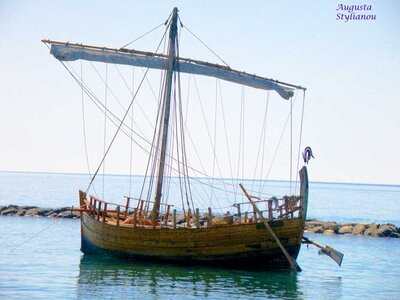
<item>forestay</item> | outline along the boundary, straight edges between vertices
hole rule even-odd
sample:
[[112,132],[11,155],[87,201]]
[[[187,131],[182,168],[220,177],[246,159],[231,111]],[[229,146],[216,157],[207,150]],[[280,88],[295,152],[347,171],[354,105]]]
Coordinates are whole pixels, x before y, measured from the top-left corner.
[[[164,55],[150,52],[135,51],[137,50],[105,48],[77,44],[73,44],[44,40],[43,42],[51,44],[51,54],[60,61],[74,61],[79,59],[91,61],[95,61],[107,63],[120,64],[142,67],[157,69],[167,69],[168,58]],[[174,69],[179,72],[209,76],[259,89],[270,90],[274,90],[283,98],[287,100],[293,96],[293,88],[303,88],[274,80],[231,69],[228,67],[195,60],[178,57]]]

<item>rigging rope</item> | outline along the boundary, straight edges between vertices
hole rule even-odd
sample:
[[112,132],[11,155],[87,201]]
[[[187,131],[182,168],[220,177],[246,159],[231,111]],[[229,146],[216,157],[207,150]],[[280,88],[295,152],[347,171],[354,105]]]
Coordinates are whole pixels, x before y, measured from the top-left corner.
[[[179,122],[180,138],[183,166],[184,180],[186,199],[189,208],[190,204],[189,203],[189,197],[192,206],[194,212],[194,205],[191,188],[188,166],[186,147],[186,138],[185,134],[187,130],[185,126],[186,122],[186,119],[184,119],[183,110],[183,106],[182,93],[180,72],[178,68],[176,73],[177,77],[177,82],[175,80],[175,84],[177,83],[178,87],[178,104]],[[180,57],[180,48],[179,46],[182,32],[181,31],[182,25],[179,29],[179,33],[176,45],[177,47],[177,56]]]
[[131,101],[114,135],[99,165],[90,182],[85,192],[87,193],[97,174],[105,159],[119,132],[121,128],[124,123],[124,121],[129,112],[130,109],[135,99],[140,88],[144,81],[145,75],[146,77],[149,70],[149,68],[148,68],[139,85],[139,87]]
[[[85,84],[80,82],[74,74],[73,72],[75,72],[71,66],[72,71],[68,68],[64,62],[60,61],[60,62],[67,71],[73,78],[77,82],[88,96],[99,109],[104,112],[100,107],[101,105],[104,109],[104,106]],[[129,138],[131,137],[124,129],[121,125],[125,125],[124,120],[121,120],[117,117],[107,108],[106,110],[111,115],[108,115],[108,119],[118,128],[116,133],[120,130]],[[213,178],[217,181],[223,184],[224,188],[217,188],[218,190],[237,195],[242,193],[231,192],[226,189],[225,185],[229,185],[236,188],[236,186],[219,178]],[[202,172],[197,170],[190,166],[189,162],[186,167],[199,175],[204,176],[208,179],[211,177],[204,172]],[[141,139],[150,145],[154,145],[146,140],[146,139],[132,130],[131,128],[127,127],[127,129],[134,133],[137,137]],[[147,150],[136,141],[132,141],[141,149],[146,153],[151,153]],[[202,182],[196,178],[190,177],[201,184],[201,186],[206,185],[211,186],[203,182]],[[143,78],[138,89],[139,90],[143,82]],[[94,184],[92,180],[88,188]],[[156,146],[156,147],[153,146],[156,150],[160,147]],[[111,117],[111,116],[117,120],[115,122]],[[267,196],[273,196],[268,194],[264,194]],[[95,175],[92,179],[97,175],[97,171]],[[146,75],[148,70],[144,73]],[[137,90],[135,94],[137,96]],[[46,45],[48,48],[50,46]],[[116,122],[118,120],[119,124]],[[107,156],[108,151],[106,151]],[[129,108],[126,110],[129,111]]]
[[[129,173],[129,194],[128,192],[129,197],[132,197],[132,166],[133,148],[133,133],[131,130],[130,135],[130,154]],[[134,71],[134,67],[132,67],[132,94],[134,90],[134,78],[135,80]],[[133,105],[131,108],[131,128],[133,128],[133,122],[134,118],[133,113]]]
[[[284,134],[290,117],[290,113],[289,113],[286,119],[285,125],[284,126],[280,137],[276,148],[271,162],[267,173],[262,186],[261,191],[262,192],[263,192],[265,185],[267,181],[273,164],[278,150],[279,148]],[[295,105],[298,93],[298,90],[297,90],[293,100],[291,103],[292,107],[293,106]]]
[[160,27],[167,24],[167,23],[169,19],[168,17],[167,21],[166,21],[162,23],[150,30],[143,34],[137,38],[124,45],[121,48],[120,46],[120,50],[126,47],[140,39],[154,31]]
[[[214,185],[215,168],[216,156],[217,146],[216,142],[217,126],[217,117],[218,101],[217,103],[218,97],[218,78],[216,81],[216,93],[215,97],[214,114],[214,136],[213,143],[214,147],[213,156],[212,178],[212,185]],[[214,193],[213,188],[211,188],[210,199],[210,205],[211,207],[212,200]]]
[[[81,99],[82,117],[82,121],[84,144],[85,154],[86,158],[86,162],[88,171],[89,179],[91,178],[90,164],[89,160],[87,142],[86,129],[85,112],[84,95],[85,93],[83,87],[81,89]],[[81,68],[80,77],[80,81],[82,85],[83,83],[83,62],[81,59],[80,64],[80,70]],[[95,195],[97,196],[97,193],[93,184],[93,190]]]
[[267,120],[267,116],[269,100],[269,96],[270,94],[268,90],[267,94],[267,98],[263,121],[260,136],[260,141],[257,154],[256,162],[254,170],[253,177],[252,190],[254,187],[254,182],[255,180],[258,167],[258,163],[260,154],[262,147],[261,162],[261,171],[260,178],[262,178],[263,163],[265,147],[265,137]]
[[[106,145],[107,127],[106,128],[107,120],[107,112],[105,109],[104,116],[104,126],[103,145],[103,156],[105,155]],[[108,81],[108,64],[106,64],[105,67],[105,98],[104,105],[106,109],[107,107],[107,101]],[[106,199],[104,198],[105,180],[105,160],[103,164],[102,185],[102,199]]]
[[[194,76],[193,75],[194,83],[196,88],[197,96],[200,106],[202,114],[203,120],[204,120],[207,131],[208,138],[212,148],[213,154],[214,155],[216,155],[215,148],[212,140],[211,135],[209,128],[204,110],[201,99],[200,94],[198,87],[197,82]],[[218,160],[216,160],[216,163],[219,174],[219,175],[222,179],[222,174],[220,166]],[[218,203],[219,203],[218,199],[216,199]],[[212,179],[213,180],[214,180],[213,176]],[[223,184],[225,185],[224,181]]]
[[236,186],[234,183],[233,169],[232,166],[230,149],[229,145],[229,141],[227,131],[226,121],[225,114],[224,103],[222,95],[221,81],[219,80],[218,79],[219,93],[222,113],[224,126],[225,139],[227,147],[228,158],[230,170],[232,186],[233,187],[233,191],[235,190],[234,186]]
[[[104,109],[104,106],[98,99],[87,87],[83,86],[85,92],[88,96],[93,102],[96,106],[98,108],[104,113],[104,111],[100,107],[101,105]],[[193,168],[189,163],[185,166],[191,170],[199,175],[203,176],[209,181],[211,177],[205,172],[204,166],[202,166],[203,170],[204,171],[200,171]],[[235,185],[225,181],[221,178],[214,178],[214,180],[220,182],[224,185],[229,185],[236,189],[238,187]],[[155,145],[148,141],[130,128],[126,127],[139,138],[150,145]],[[145,149],[141,144],[134,140],[132,141],[147,154],[150,154],[150,151]],[[120,123],[122,121],[117,117],[109,110],[107,108],[107,112],[112,116]],[[70,70],[64,65],[64,66],[70,74],[76,81],[79,85],[79,83],[76,78]],[[114,121],[109,115],[109,119],[117,128],[119,124]],[[203,183],[195,178],[189,177],[197,181],[203,185],[211,186],[211,184],[207,184]],[[121,131],[129,138],[131,137],[122,127]],[[157,145],[151,148],[156,150],[154,151],[159,151],[159,146]],[[194,147],[194,143],[191,137],[189,131],[187,131],[189,137]],[[234,192],[228,192],[237,195],[242,195],[242,193]],[[216,188],[222,191],[227,191],[226,189]],[[270,194],[263,194],[267,196],[273,196]],[[198,153],[195,147],[194,149],[198,156]],[[152,157],[156,156],[156,154],[153,154]],[[253,192],[252,189],[248,191]],[[176,161],[173,157],[172,160]]]
[[[242,182],[244,178],[244,125],[244,86],[242,86],[241,89],[241,101],[240,114],[240,118],[239,127],[240,125],[239,132],[239,151],[238,155],[237,174],[236,179],[237,183],[236,188],[236,194],[238,189],[239,184],[240,166],[242,165]],[[242,194],[242,199],[243,197],[243,192]],[[235,201],[236,203],[236,199],[235,197]],[[241,163],[242,160],[242,164]]]
[[[185,28],[201,43],[212,53],[224,64],[228,67],[230,68],[230,66],[218,55],[208,46],[195,34],[185,25],[181,22],[181,26]],[[180,17],[178,17],[179,19],[180,21]]]
[[299,142],[298,153],[297,164],[296,181],[295,191],[296,189],[297,191],[298,175],[299,171],[300,153],[302,139],[303,121],[304,117],[305,99],[305,90],[303,90],[303,100],[302,104],[301,121],[300,127]]
[[292,106],[293,97],[291,97],[290,100],[290,191],[289,195],[292,195],[292,165],[293,153],[292,155],[293,149],[293,111],[293,104]]

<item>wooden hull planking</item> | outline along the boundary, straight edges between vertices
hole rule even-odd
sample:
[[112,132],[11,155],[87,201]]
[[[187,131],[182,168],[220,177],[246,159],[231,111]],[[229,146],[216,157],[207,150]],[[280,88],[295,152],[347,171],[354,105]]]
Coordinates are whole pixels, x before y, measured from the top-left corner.
[[[83,212],[81,221],[82,239],[81,252],[112,256],[154,261],[177,261],[192,264],[198,263],[243,268],[288,267],[287,261],[273,237],[269,235],[263,223],[242,224],[205,228],[179,228],[175,229],[146,227],[116,226],[102,222]],[[298,255],[304,230],[304,221],[300,218],[295,219],[277,220],[269,223],[280,240],[291,256],[296,259]]]

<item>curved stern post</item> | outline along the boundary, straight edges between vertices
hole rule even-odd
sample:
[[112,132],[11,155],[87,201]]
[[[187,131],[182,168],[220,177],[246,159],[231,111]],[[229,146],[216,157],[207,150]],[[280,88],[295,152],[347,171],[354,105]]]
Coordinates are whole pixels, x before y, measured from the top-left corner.
[[[86,253],[85,248],[85,243],[83,235],[83,214],[82,210],[80,210],[80,214],[81,232],[81,251],[84,253]],[[86,193],[81,190],[79,190],[79,204],[81,209],[87,206],[85,202],[87,198],[86,197]]]
[[308,193],[309,187],[308,174],[306,166],[305,166],[299,171],[300,181],[300,186],[301,206],[301,216],[304,222],[306,221],[308,202]]

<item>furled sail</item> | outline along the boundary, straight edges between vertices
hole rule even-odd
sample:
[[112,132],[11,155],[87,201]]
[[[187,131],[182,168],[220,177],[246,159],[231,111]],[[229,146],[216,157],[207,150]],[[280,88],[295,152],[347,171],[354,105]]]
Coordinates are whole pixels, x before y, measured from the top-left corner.
[[[44,40],[43,42],[51,44],[51,54],[60,61],[73,61],[78,59],[108,63],[120,64],[158,69],[167,69],[167,56],[161,54],[125,49],[115,49],[103,47],[90,46],[78,44],[74,44]],[[234,70],[228,67],[190,59],[182,58],[178,57],[175,66],[175,70],[180,72],[200,75],[209,76],[259,89],[270,90],[275,90],[280,96],[286,100],[293,96],[293,88],[303,88],[274,80]]]

